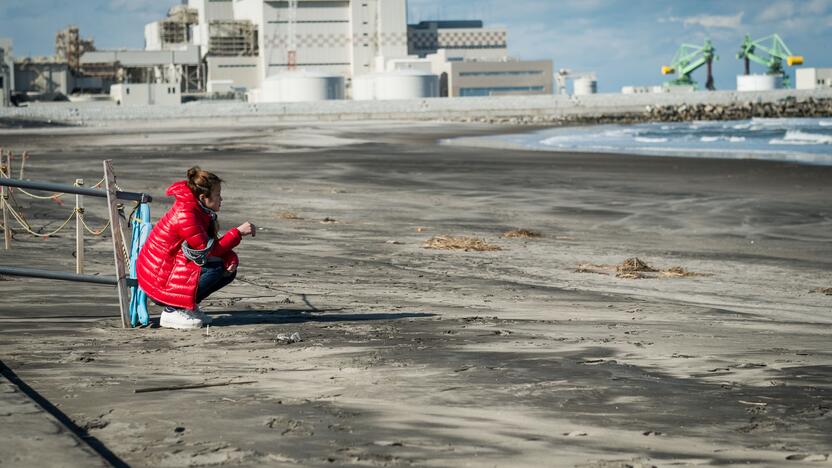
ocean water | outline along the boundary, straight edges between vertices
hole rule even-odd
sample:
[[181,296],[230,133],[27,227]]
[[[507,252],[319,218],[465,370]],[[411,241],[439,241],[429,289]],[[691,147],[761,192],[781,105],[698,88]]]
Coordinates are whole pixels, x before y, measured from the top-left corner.
[[626,125],[607,125],[551,129],[525,134],[506,135],[490,137],[512,145],[536,150],[582,152],[604,152],[698,158],[752,159],[774,161],[784,161],[816,165],[832,165],[832,119],[800,118],[778,119],[756,119],[740,121],[661,123]]

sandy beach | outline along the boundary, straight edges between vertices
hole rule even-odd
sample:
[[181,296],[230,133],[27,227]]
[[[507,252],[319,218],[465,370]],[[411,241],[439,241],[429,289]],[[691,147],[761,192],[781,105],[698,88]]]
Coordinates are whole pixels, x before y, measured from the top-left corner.
[[[117,123],[101,128],[0,129],[0,147],[31,153],[26,178],[64,183],[100,180],[102,159],[112,159],[121,188],[154,194],[154,221],[171,205],[163,191],[195,163],[224,178],[221,226],[228,228],[249,220],[260,228],[238,248],[241,279],[202,303],[215,324],[199,331],[121,329],[114,287],[0,277],[0,361],[71,420],[89,439],[113,452],[111,463],[138,466],[520,466],[635,467],[745,464],[770,467],[832,464],[832,296],[822,291],[832,287],[832,168],[768,162],[557,153],[439,144],[439,140],[532,129],[470,124],[394,122],[278,123],[211,119],[201,124]],[[2,265],[74,271],[74,227],[68,230],[48,240],[16,233],[11,251],[0,250]],[[77,456],[63,444],[17,436],[14,411],[0,411],[0,466],[35,466],[38,458],[64,454],[65,466],[89,466],[89,449]],[[33,225],[54,229],[70,214],[73,204],[17,198]],[[111,239],[87,237],[87,274],[113,275]],[[500,250],[476,251],[426,249],[425,242],[436,236],[474,236]],[[614,266],[636,257],[657,271],[622,275]],[[104,225],[105,203],[88,198],[86,208],[95,227]],[[503,237],[518,228],[538,233],[540,237]],[[277,336],[298,332],[304,341],[288,343]]]

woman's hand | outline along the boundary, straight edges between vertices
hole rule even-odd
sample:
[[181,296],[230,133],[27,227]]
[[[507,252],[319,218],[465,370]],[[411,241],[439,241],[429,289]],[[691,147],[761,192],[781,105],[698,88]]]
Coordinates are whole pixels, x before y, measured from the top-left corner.
[[246,222],[241,225],[237,228],[243,238],[248,235],[255,237],[256,233],[256,226],[250,222]]

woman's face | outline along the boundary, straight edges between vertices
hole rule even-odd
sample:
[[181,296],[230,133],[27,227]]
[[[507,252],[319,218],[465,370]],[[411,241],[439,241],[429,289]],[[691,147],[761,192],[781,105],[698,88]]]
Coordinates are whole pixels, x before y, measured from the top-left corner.
[[221,195],[221,185],[217,184],[208,196],[200,195],[200,199],[205,206],[210,209],[216,212],[219,212],[221,207],[222,201],[223,199]]

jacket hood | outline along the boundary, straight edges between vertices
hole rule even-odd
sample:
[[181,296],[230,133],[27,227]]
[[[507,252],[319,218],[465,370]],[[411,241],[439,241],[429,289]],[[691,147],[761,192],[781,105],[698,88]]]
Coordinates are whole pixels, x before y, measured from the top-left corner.
[[187,185],[187,181],[183,180],[173,183],[166,191],[166,195],[175,197],[175,199],[179,202],[198,204],[198,200],[196,197]]

